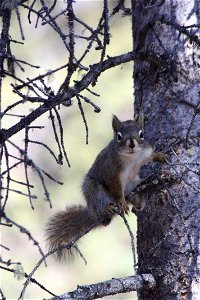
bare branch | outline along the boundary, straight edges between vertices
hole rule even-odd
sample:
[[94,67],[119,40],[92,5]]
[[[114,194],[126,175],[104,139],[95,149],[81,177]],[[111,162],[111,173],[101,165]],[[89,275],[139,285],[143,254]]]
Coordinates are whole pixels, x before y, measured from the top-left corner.
[[[137,57],[135,56],[137,56],[135,52],[130,52],[125,54],[113,57],[110,57],[102,63],[100,63],[94,64],[90,66],[90,70],[88,72],[80,81],[75,83],[74,88],[76,92],[76,93],[80,93],[82,91],[95,81],[96,81],[96,78],[100,73],[105,71],[115,66],[131,61]],[[2,143],[18,132],[23,129],[28,125],[29,125],[35,120],[42,115],[48,111],[49,109],[61,104],[64,99],[56,99],[56,97],[54,103],[50,103],[48,108],[46,104],[42,105],[29,114],[25,117],[20,120],[19,122],[8,129],[2,129],[0,132],[0,143]],[[67,99],[76,96],[74,95],[73,94],[73,88],[71,93],[71,90],[67,92],[66,93],[64,97]]]
[[141,275],[137,275],[123,278],[119,278],[113,279],[99,283],[90,285],[78,286],[77,290],[67,293],[64,294],[51,299],[52,300],[60,299],[67,300],[78,299],[83,300],[87,299],[90,300],[104,297],[105,296],[113,295],[123,293],[134,291],[136,291],[143,288],[147,289],[151,289],[155,287],[155,280],[151,274],[143,274]]

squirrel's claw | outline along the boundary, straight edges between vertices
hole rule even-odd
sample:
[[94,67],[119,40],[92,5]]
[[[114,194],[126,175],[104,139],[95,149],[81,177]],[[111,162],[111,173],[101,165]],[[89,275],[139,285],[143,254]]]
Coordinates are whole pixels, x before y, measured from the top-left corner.
[[124,214],[124,213],[127,214],[129,213],[129,208],[125,200],[123,199],[122,199],[119,204],[119,208],[121,213]]
[[116,213],[116,205],[112,203],[111,203],[106,207],[105,212],[112,215]]

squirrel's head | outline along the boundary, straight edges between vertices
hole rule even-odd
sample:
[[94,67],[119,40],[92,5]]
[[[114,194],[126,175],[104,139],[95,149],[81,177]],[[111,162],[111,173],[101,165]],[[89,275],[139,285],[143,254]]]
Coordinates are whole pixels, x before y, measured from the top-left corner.
[[113,117],[112,122],[112,126],[114,133],[114,138],[117,149],[122,154],[128,154],[140,152],[150,148],[152,147],[144,140],[144,134],[137,121],[130,120],[124,121],[120,121],[114,114]]

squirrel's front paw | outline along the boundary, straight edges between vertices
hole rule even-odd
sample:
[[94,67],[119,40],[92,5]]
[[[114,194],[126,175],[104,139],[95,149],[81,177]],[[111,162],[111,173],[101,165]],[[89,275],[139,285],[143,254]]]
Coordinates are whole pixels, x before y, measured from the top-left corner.
[[112,215],[116,213],[116,205],[112,203],[110,203],[106,208],[104,213],[107,214],[108,214]]
[[127,214],[129,213],[129,208],[125,200],[124,199],[120,199],[122,200],[119,202],[119,208],[121,213],[124,214],[124,213]]
[[159,161],[163,163],[166,163],[168,158],[168,157],[165,153],[161,152],[154,152],[153,155],[153,161]]

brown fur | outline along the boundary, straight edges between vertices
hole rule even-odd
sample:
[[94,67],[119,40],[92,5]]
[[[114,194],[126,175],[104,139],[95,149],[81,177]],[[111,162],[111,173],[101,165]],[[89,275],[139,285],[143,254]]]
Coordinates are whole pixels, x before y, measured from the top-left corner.
[[[46,230],[46,234],[49,251],[54,250],[63,244],[67,244],[71,242],[80,235],[83,230],[92,225],[97,221],[96,215],[90,210],[86,207],[80,206],[72,206],[63,211],[56,213],[48,222]],[[70,249],[68,251],[66,248],[57,252],[57,258],[60,259],[67,254],[73,254]]]

